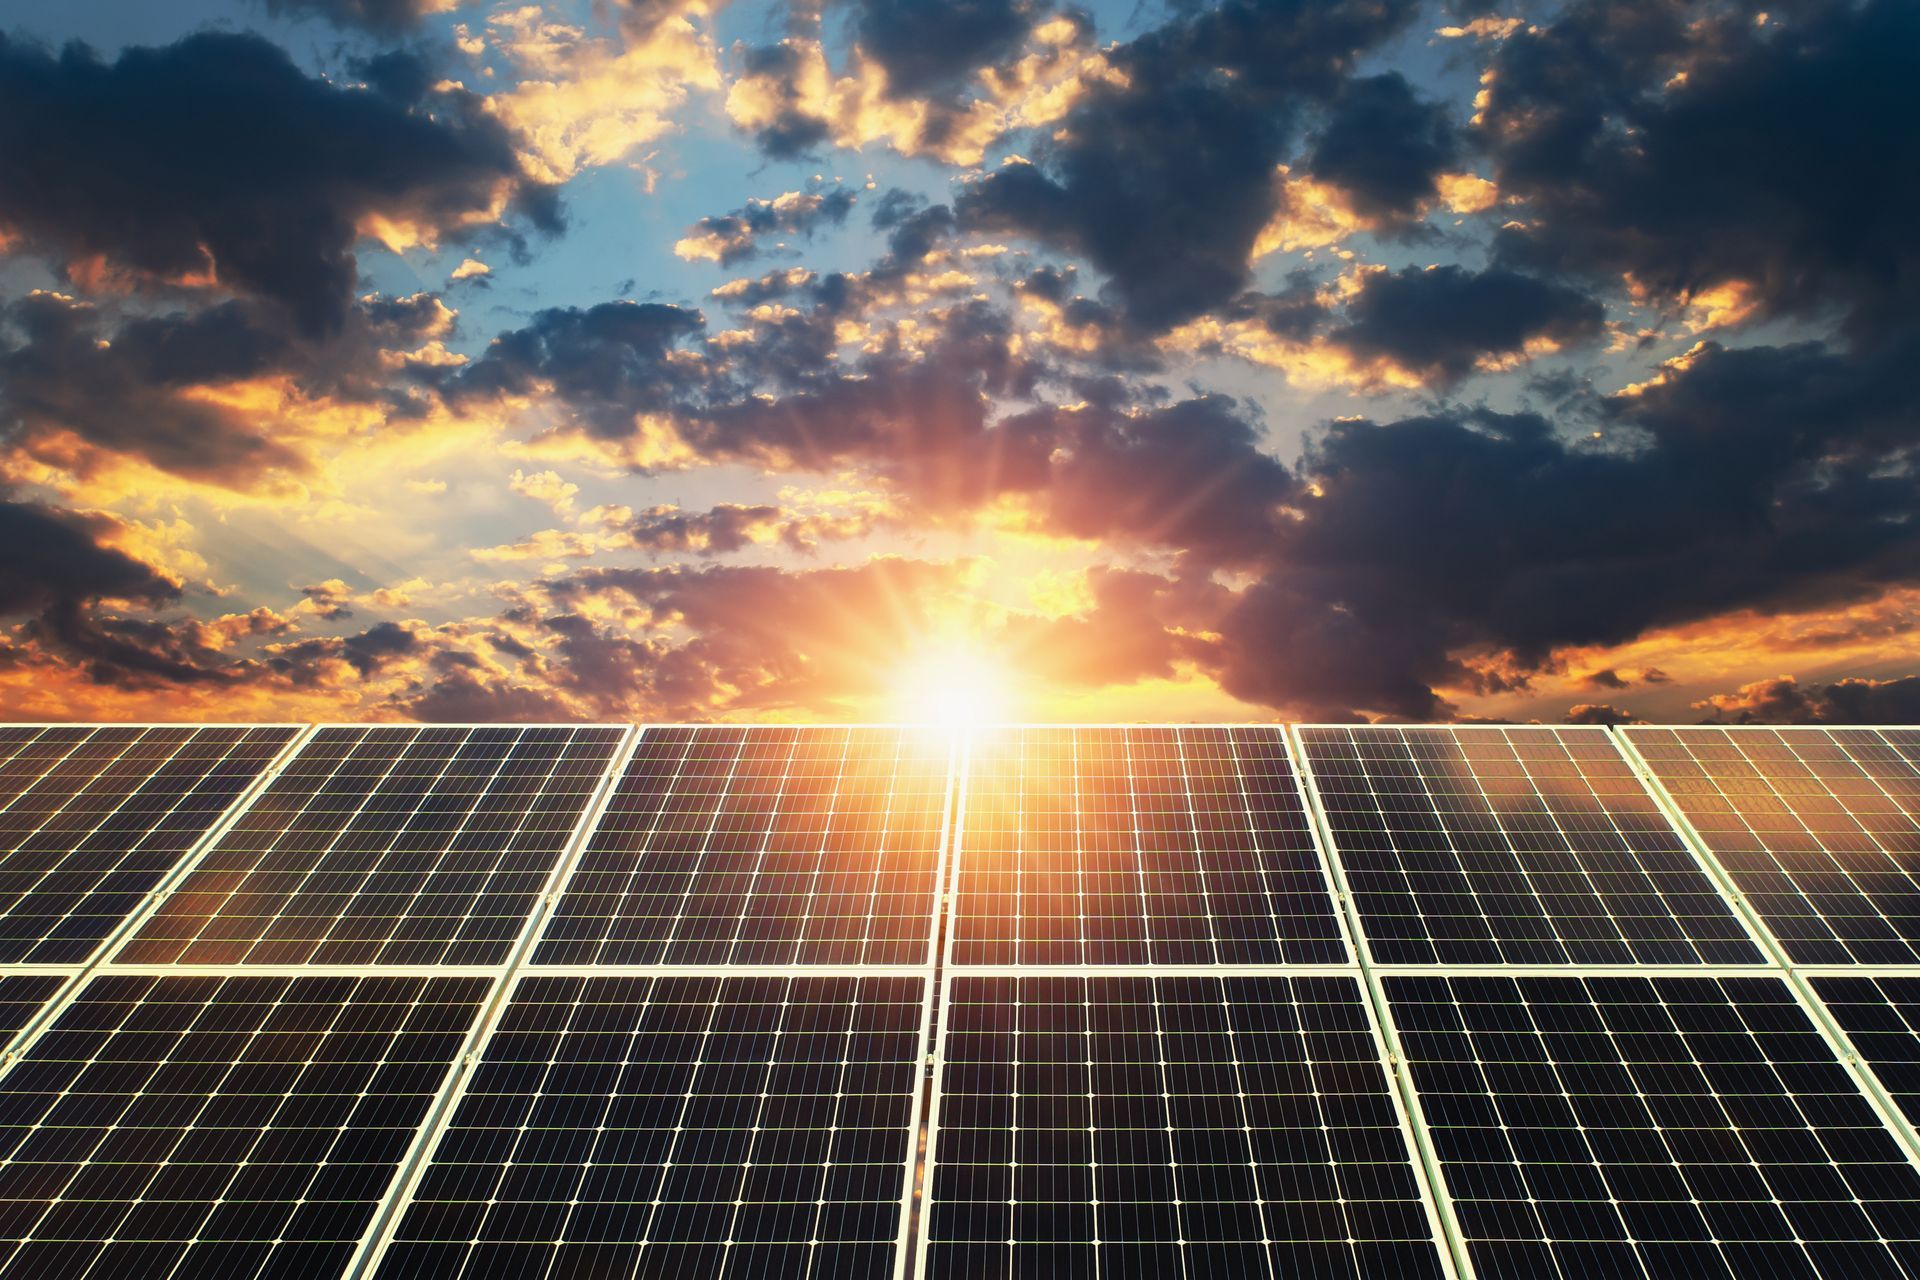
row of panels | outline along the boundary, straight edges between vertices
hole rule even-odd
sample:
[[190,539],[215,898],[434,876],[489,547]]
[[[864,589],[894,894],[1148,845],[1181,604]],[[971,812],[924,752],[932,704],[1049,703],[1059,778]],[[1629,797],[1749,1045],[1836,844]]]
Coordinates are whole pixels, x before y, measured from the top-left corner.
[[[1739,907],[1751,907],[1791,963],[1920,964],[1920,731],[1313,727],[1298,730],[1302,769],[1282,728],[989,729],[960,747],[945,733],[896,729],[648,728],[624,758],[625,728],[280,728],[0,727],[0,963],[85,964],[131,915],[139,918],[113,959],[138,964],[502,965],[614,767],[621,768],[535,949],[534,964],[922,964],[928,962],[950,810],[958,815],[951,960],[970,965],[1349,963],[1336,891],[1351,893],[1371,961],[1381,964],[1741,965],[1767,962]],[[1702,865],[1635,765],[1657,779],[1718,865]],[[1315,806],[1336,865],[1321,856]]]
[[[1382,979],[1393,1056],[1355,975],[948,975],[919,1256],[907,1259],[928,975],[521,975],[444,1122],[419,1136],[497,977],[97,974],[13,1066],[0,1089],[0,1276],[771,1277],[1014,1276],[1441,1277],[1466,1267],[1479,1277],[1912,1276],[1920,1265],[1920,1168],[1782,976],[1535,976],[1404,973]],[[1920,1119],[1920,978],[1819,978],[1818,996],[1910,1119]],[[47,974],[0,977],[0,1009],[17,1019],[64,980]],[[1411,1112],[1391,1075],[1407,1072]]]

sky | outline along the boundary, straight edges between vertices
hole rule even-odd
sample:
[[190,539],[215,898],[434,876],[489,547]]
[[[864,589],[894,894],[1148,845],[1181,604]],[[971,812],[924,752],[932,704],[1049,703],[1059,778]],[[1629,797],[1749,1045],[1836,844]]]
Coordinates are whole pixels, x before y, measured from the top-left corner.
[[447,0],[0,0],[0,719],[890,721],[950,710],[1017,720],[1920,720],[1920,501],[1913,454],[1920,441],[1920,5],[1860,2],[1143,0],[1060,7],[1043,0],[551,0],[486,4]]

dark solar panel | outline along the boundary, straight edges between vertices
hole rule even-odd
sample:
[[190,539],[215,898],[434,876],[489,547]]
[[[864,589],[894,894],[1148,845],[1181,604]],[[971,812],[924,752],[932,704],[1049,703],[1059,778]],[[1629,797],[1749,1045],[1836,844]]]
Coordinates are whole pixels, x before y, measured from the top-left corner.
[[950,760],[950,738],[944,733],[880,728],[710,728],[647,729],[536,950],[534,963],[918,964],[929,957]]
[[1795,963],[1920,963],[1920,729],[1630,729],[1631,741],[1707,845]]
[[925,980],[912,976],[680,976],[530,977],[522,980],[404,1212],[378,1274],[385,1277],[448,1276],[872,1277],[892,1276],[897,1258],[921,1043]]
[[338,1274],[352,1255],[490,988],[485,978],[135,976],[97,976],[0,1082],[0,1274],[9,1277],[160,1277],[321,1276]]
[[60,990],[67,980],[66,976],[43,974],[12,974],[0,976],[0,1046],[4,1046],[13,1035],[27,1025]]
[[12,726],[0,735],[0,963],[81,964],[201,838],[297,734],[294,727]]
[[319,731],[115,956],[132,963],[494,964],[505,961],[624,734],[617,728],[501,728],[326,728]]
[[956,964],[1282,963],[1345,962],[1347,951],[1285,743],[1279,728],[1062,728],[996,729],[975,733],[968,764],[952,932]]
[[1779,978],[1453,977],[1437,975],[1385,979],[1399,1038],[1473,1264],[1480,1277],[1900,1277],[1920,1270],[1920,1174]]
[[1829,976],[1810,979],[1815,993],[1847,1035],[1862,1060],[1868,1064],[1886,1092],[1898,1104],[1910,1122],[1920,1126],[1920,976]]
[[1758,963],[1764,956],[1604,730],[1595,728],[1341,728],[1302,728],[1308,766],[1376,963]]
[[955,976],[946,1021],[927,1235],[928,1276],[1439,1277],[1441,1259],[1357,980],[1347,977],[1114,977]]

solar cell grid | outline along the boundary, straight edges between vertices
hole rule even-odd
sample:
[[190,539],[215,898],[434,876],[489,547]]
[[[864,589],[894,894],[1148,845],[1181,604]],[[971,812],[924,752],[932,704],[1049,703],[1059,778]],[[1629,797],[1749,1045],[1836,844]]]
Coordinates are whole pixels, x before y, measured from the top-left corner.
[[0,1047],[29,1023],[66,983],[67,977],[55,974],[0,974]]
[[1277,727],[1008,728],[974,733],[967,766],[952,933],[955,964],[1051,964],[1342,963],[1349,957],[1282,733]]
[[1920,1269],[1920,1174],[1781,979],[1758,977],[1481,977],[1387,976],[1384,986],[1437,1159],[1475,1270],[1482,1277],[1901,1277]]
[[320,730],[115,954],[120,962],[201,964],[497,964],[506,959],[625,733],[619,728],[499,728],[328,727]]
[[1311,774],[1374,961],[1384,964],[1588,964],[1761,963],[1763,955],[1604,729],[1304,727],[1300,732]]
[[1920,1126],[1920,978],[1892,976],[1848,976],[1815,977],[1811,981],[1813,989],[1882,1086],[1910,1122]]
[[1441,1258],[1357,980],[1349,977],[1115,975],[1105,976],[954,976],[946,1016],[926,1249],[929,1276],[1440,1276]]
[[0,735],[0,963],[81,964],[202,837],[298,733],[292,726],[238,727],[151,726],[15,726]]
[[393,1278],[610,1275],[709,1277],[883,1277],[892,1275],[898,1253],[927,980],[915,976],[633,976],[524,977],[409,1200],[377,1274]]
[[647,729],[564,892],[534,956],[537,964],[917,964],[929,959],[952,743],[944,732],[879,728],[715,728]]
[[488,979],[403,977],[135,976],[108,973],[95,977],[0,1082],[0,1277],[336,1275],[346,1266],[489,990]]
[[1920,964],[1920,732],[1905,730],[1790,728],[1738,728],[1629,729],[1629,739],[1727,873],[1796,964]]

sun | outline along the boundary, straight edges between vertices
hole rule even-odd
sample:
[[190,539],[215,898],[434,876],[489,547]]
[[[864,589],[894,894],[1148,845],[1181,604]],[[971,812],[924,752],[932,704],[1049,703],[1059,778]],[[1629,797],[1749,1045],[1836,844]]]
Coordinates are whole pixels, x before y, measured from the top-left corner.
[[1001,665],[971,647],[956,645],[930,649],[917,654],[902,665],[893,686],[893,699],[900,721],[962,728],[1005,719],[1010,701],[1007,676]]

